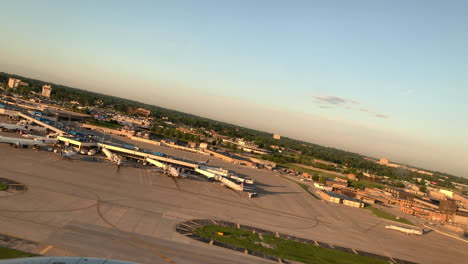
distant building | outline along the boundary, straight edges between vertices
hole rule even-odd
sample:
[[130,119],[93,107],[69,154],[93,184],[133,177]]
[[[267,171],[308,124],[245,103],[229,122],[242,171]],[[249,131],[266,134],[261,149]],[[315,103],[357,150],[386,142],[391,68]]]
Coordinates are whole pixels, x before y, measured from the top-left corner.
[[367,181],[380,183],[381,181],[379,177],[377,175],[371,174],[364,172],[363,171],[362,180],[366,180]]
[[379,162],[380,164],[384,165],[388,165],[389,164],[389,160],[384,158],[381,158]]
[[132,114],[136,114],[141,115],[147,117],[149,117],[151,113],[151,111],[143,108],[139,108],[135,109],[129,109],[129,111],[128,112]]
[[315,182],[314,185],[315,187],[325,191],[330,191],[330,193],[333,189],[333,187],[324,185],[324,184],[319,183]]
[[130,116],[117,114],[112,117],[112,119],[120,123],[121,124],[128,125],[132,124],[133,125],[139,126],[137,127],[150,128],[152,125],[152,119],[149,118],[139,117]]
[[15,89],[13,88],[17,88],[20,85],[21,81],[20,79],[10,78],[9,79],[8,84],[8,88]]
[[341,203],[348,206],[356,207],[361,208],[359,207],[364,207],[364,203],[360,200],[344,195],[332,192],[324,191],[320,191],[319,194],[322,199],[326,201],[337,203]]
[[457,188],[463,190],[468,190],[468,185],[454,182],[451,183]]
[[417,197],[413,198],[413,200],[416,204],[417,204],[422,207],[430,208],[434,209],[438,209],[439,207],[440,201],[427,198],[428,197],[424,197],[421,199]]
[[439,204],[439,211],[446,213],[453,214],[456,212],[457,212],[458,208],[457,204],[455,200],[441,200]]
[[426,214],[422,216],[424,216],[428,219],[434,221],[446,222],[448,217],[448,215],[444,213],[438,212],[434,210],[428,209],[423,208],[423,209]]
[[328,186],[337,187],[337,188],[342,187],[347,187],[348,185],[346,180],[346,182],[342,181],[337,181],[336,179],[340,179],[338,178],[337,178],[334,180],[329,178],[326,178],[326,180],[325,184]]
[[429,193],[429,195],[433,198],[440,200],[444,200],[447,199],[446,195],[436,190],[430,190]]
[[441,189],[438,191],[448,197],[453,198],[453,191],[442,189]]
[[459,204],[460,206],[467,207],[468,209],[468,196],[466,196],[459,194],[455,193],[453,197]]
[[407,207],[402,207],[401,206],[400,211],[407,214],[413,215],[415,214],[415,210],[411,208]]
[[390,203],[396,204],[400,206],[401,207],[412,207],[414,205],[414,201],[410,200],[396,198],[390,197],[389,199]]
[[433,176],[433,173],[421,170],[417,170],[418,173],[427,175],[432,176]]
[[335,177],[334,181],[335,179],[335,181],[343,183],[347,185],[348,183],[349,182],[345,179],[339,178],[340,177]]
[[468,216],[467,216],[464,214],[458,214],[461,212],[457,212],[457,214],[451,215],[450,216],[450,222],[462,225],[468,226]]
[[382,158],[376,163],[390,167],[398,168],[402,167],[402,166],[398,164],[390,163],[390,161],[389,160],[385,158]]
[[396,198],[403,199],[413,199],[414,197],[413,195],[403,190],[395,188],[388,187],[384,189],[386,190],[384,191],[391,193],[392,196]]
[[406,188],[403,190],[414,195],[419,196],[423,196],[427,195],[425,193],[418,190],[416,190],[412,188]]
[[349,197],[356,198],[358,190],[351,188],[343,187],[341,188],[334,188],[335,192]]
[[52,88],[51,85],[43,85],[42,88],[42,96],[46,97],[50,97]]
[[281,136],[278,134],[274,134],[273,137],[275,139],[280,140]]

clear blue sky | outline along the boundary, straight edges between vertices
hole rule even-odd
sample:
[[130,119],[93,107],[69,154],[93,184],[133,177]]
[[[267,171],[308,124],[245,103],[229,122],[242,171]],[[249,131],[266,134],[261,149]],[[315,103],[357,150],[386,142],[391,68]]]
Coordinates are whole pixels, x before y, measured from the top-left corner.
[[374,156],[468,176],[468,162],[462,158],[468,156],[468,1],[292,1],[256,0],[218,1],[9,1],[2,4],[0,19],[0,70],[85,89],[116,95],[246,126]]

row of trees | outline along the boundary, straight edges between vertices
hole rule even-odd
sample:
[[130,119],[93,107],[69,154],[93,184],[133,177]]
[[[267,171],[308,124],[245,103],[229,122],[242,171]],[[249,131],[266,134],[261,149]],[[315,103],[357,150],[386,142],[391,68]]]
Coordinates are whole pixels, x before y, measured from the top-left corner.
[[165,127],[153,126],[154,127],[150,130],[155,134],[165,138],[174,138],[187,142],[191,141],[192,142],[197,142],[197,143],[202,141],[200,136],[187,133],[184,133],[179,131],[174,128],[169,127]]

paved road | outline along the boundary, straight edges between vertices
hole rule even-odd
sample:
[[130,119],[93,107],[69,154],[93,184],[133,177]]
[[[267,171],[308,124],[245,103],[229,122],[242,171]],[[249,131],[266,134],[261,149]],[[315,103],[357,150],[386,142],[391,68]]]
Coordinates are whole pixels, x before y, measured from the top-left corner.
[[[155,173],[151,170],[125,167],[119,170],[111,163],[74,160],[68,161],[61,158],[56,154],[25,149],[16,149],[0,144],[0,165],[2,176],[27,184],[30,189],[22,195],[0,198],[0,225],[3,233],[29,239],[53,246],[45,254],[53,255],[59,249],[61,254],[120,259],[143,263],[272,263],[265,260],[197,242],[175,232],[174,227],[179,222],[196,218],[220,219],[321,241],[332,244],[423,263],[459,263],[468,257],[465,244],[457,242],[433,232],[421,237],[413,237],[383,229],[386,224],[365,210],[337,205],[329,205],[313,198],[294,183],[277,176],[270,172],[231,164],[216,159],[209,162],[242,174],[254,176],[257,180],[261,196],[255,199],[249,199],[244,195],[207,181],[184,179],[178,180]],[[206,160],[206,156],[183,152],[183,157]],[[173,155],[181,153],[171,150]]]

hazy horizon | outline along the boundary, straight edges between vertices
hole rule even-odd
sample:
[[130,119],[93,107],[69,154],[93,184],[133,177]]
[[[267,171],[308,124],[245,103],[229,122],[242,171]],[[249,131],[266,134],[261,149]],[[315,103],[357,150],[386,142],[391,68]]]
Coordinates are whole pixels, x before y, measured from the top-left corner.
[[135,6],[128,1],[64,3],[60,1],[22,1],[4,4],[5,12],[1,17],[3,38],[0,44],[0,71],[134,100],[259,130],[379,158],[384,157],[396,162],[467,177],[468,165],[462,158],[468,156],[468,123],[463,121],[468,115],[467,63],[468,19],[464,14],[467,4],[455,1],[450,5],[427,1],[422,8],[415,2],[394,1],[390,4],[362,1],[354,4],[296,1],[286,4],[279,1],[260,1],[231,3],[176,1],[170,3],[141,1]]

